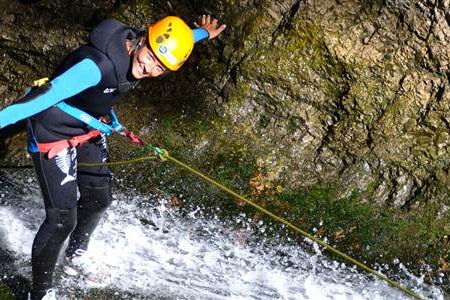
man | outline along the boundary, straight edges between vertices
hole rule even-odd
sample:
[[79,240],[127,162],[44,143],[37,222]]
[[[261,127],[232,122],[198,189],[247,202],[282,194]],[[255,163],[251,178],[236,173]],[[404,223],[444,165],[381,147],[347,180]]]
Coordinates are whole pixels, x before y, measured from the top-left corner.
[[[90,33],[89,43],[70,53],[57,68],[50,81],[34,88],[12,105],[0,111],[0,129],[25,118],[28,123],[28,149],[31,155],[43,196],[46,213],[46,217],[33,242],[32,260],[33,286],[30,299],[55,299],[55,293],[53,289],[53,274],[57,258],[65,240],[70,235],[66,256],[70,258],[83,253],[87,248],[90,237],[104,212],[111,202],[111,172],[108,167],[77,168],[77,162],[105,162],[108,158],[106,136],[115,130],[119,132],[123,129],[111,108],[119,99],[135,87],[140,79],[157,77],[180,68],[189,56],[196,42],[217,37],[227,27],[208,15],[202,17],[196,29],[191,29],[181,18],[170,16],[162,19],[151,25],[144,31],[127,26],[115,20],[109,19],[102,22]],[[113,122],[108,125],[98,120],[108,114]],[[81,194],[78,200],[77,191]]]

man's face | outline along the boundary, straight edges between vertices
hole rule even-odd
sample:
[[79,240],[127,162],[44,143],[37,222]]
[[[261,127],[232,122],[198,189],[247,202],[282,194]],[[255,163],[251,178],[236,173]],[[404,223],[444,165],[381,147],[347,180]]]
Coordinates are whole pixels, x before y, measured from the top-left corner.
[[143,45],[137,49],[133,56],[132,63],[132,71],[131,69],[132,74],[135,79],[140,79],[148,77],[157,77],[162,75],[169,71],[157,58],[151,49],[147,45]]

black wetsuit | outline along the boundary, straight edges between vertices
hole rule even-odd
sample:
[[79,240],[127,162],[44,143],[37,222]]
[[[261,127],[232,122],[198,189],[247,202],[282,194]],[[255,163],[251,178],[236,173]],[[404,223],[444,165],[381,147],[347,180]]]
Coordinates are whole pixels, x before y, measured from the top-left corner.
[[[36,149],[36,143],[47,143],[65,139],[84,134],[92,130],[84,123],[70,116],[54,106],[31,117],[28,123],[29,147],[44,199],[46,217],[34,240],[32,251],[33,284],[32,299],[41,299],[45,293],[53,284],[52,280],[57,258],[66,238],[70,235],[66,256],[72,256],[78,248],[86,250],[91,235],[105,210],[111,204],[111,171],[106,167],[78,167],[79,162],[104,162],[108,160],[108,151],[105,135],[100,136],[79,147],[71,147],[63,150],[51,159]],[[97,117],[107,114],[113,105],[137,83],[129,75],[131,64],[131,58],[126,49],[125,40],[136,38],[137,30],[112,20],[106,20],[90,33],[90,43],[69,54],[57,69],[53,79],[70,70],[86,58],[95,63],[101,75],[98,83],[85,89],[71,97],[65,98],[65,102],[88,113],[92,116]],[[77,82],[65,82],[61,79],[57,84],[77,85]],[[93,72],[88,68],[78,73],[85,76],[88,72]]]

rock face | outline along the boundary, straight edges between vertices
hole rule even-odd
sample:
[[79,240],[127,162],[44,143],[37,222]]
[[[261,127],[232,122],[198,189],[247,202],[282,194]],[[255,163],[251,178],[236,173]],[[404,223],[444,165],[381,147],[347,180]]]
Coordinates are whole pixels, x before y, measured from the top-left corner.
[[[88,31],[102,18],[112,16],[132,25],[144,27],[148,22],[167,14],[181,15],[192,23],[199,14],[211,13],[229,26],[220,39],[197,45],[192,58],[181,71],[161,79],[142,83],[136,92],[119,105],[119,113],[130,128],[140,128],[140,133],[212,170],[221,166],[219,156],[255,166],[269,189],[282,186],[287,190],[305,189],[320,185],[335,186],[342,197],[356,191],[361,194],[361,201],[379,208],[387,207],[414,210],[432,205],[436,210],[436,219],[448,219],[449,196],[450,122],[449,66],[450,58],[450,0],[326,1],[313,0],[269,1],[105,1],[60,1],[11,2],[2,6],[0,46],[2,53],[0,83],[1,106],[17,97],[32,80],[49,74],[56,63],[69,51],[84,42]],[[2,139],[9,146],[3,157],[20,156],[15,139]]]
[[224,87],[228,90],[225,114],[231,121],[236,132],[240,130],[260,147],[264,147],[263,155],[267,167],[286,177],[290,184],[295,187],[334,181],[346,190],[358,189],[364,191],[371,190],[369,197],[382,205],[408,207],[414,204],[417,197],[428,192],[427,198],[446,197],[449,147],[448,119],[449,101],[447,72],[450,50],[446,44],[449,39],[448,2],[437,1],[379,2],[338,1],[299,1],[280,4],[267,3],[250,17],[240,19],[242,31],[249,31],[237,34],[242,39],[229,59],[236,62],[236,77]]

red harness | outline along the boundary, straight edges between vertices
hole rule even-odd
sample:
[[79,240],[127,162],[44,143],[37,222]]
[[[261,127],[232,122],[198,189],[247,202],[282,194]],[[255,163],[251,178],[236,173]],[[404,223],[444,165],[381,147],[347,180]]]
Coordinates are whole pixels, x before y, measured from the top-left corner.
[[[46,153],[48,158],[51,159],[64,149],[71,147],[77,147],[102,134],[101,130],[92,130],[86,134],[78,136],[73,137],[69,139],[54,142],[46,143],[37,143],[37,147],[41,153]],[[140,145],[144,144],[142,140],[141,140],[135,135],[130,131],[124,130],[118,133],[130,139],[134,143]]]
[[51,159],[64,149],[71,147],[77,147],[102,134],[101,130],[92,130],[86,134],[78,136],[73,137],[69,139],[54,142],[46,143],[37,143],[37,146],[40,152],[47,154],[48,159]]

